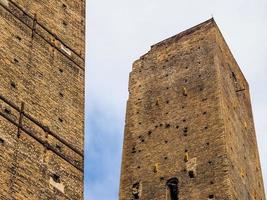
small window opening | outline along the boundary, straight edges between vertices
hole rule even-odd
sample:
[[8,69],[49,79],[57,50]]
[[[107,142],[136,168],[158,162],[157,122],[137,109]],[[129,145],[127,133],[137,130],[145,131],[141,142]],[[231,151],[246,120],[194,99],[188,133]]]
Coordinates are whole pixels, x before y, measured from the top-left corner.
[[178,179],[176,178],[172,178],[168,180],[166,184],[168,192],[168,200],[178,200],[178,193],[179,195],[178,186]]
[[58,119],[62,124],[63,120],[62,118],[58,118]]
[[54,175],[53,173],[52,178],[56,183],[60,183],[61,182],[60,177],[59,175],[55,174]]
[[152,131],[150,129],[148,132],[148,135],[151,135],[152,133]]
[[1,138],[0,139],[0,145],[4,144],[5,141]]
[[166,124],[165,127],[166,128],[170,128],[170,124]]
[[63,68],[62,70],[60,67],[59,72],[63,73]]
[[63,9],[66,9],[67,7],[67,5],[63,3],[62,6]]
[[133,183],[132,190],[133,199],[140,199],[140,183],[138,182],[134,184]]
[[61,97],[64,97],[64,95],[61,91],[59,94]]

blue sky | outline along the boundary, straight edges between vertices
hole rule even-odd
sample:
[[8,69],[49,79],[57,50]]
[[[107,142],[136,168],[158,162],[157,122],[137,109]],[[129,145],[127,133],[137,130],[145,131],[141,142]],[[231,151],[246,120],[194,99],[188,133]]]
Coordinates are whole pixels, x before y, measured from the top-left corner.
[[119,182],[126,102],[128,95],[128,77],[133,61],[148,51],[151,45],[178,33],[208,19],[213,15],[223,34],[232,52],[249,82],[255,123],[264,179],[267,181],[267,137],[266,133],[267,127],[266,119],[267,107],[267,92],[266,88],[267,80],[267,13],[267,0],[226,0],[222,1],[216,0],[204,0],[200,1],[188,0],[97,0],[87,0],[87,29],[86,76],[86,130],[85,153],[85,200],[118,200]]

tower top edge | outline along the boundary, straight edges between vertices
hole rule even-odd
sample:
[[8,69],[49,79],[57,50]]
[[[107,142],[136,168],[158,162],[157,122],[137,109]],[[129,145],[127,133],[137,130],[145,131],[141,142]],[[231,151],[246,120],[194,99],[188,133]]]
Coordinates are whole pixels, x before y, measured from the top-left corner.
[[154,48],[161,46],[163,46],[176,41],[183,37],[187,35],[189,35],[200,29],[204,27],[213,27],[213,26],[217,27],[216,23],[213,17],[199,24],[177,34],[166,39],[151,46],[151,49]]

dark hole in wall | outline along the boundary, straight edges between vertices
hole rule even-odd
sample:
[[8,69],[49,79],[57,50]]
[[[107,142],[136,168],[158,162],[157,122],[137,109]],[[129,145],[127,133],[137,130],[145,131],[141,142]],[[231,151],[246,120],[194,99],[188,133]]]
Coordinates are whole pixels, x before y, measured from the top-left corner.
[[170,128],[170,124],[166,124],[165,127],[166,128]]
[[61,91],[59,94],[61,97],[64,97],[64,95]]
[[194,171],[190,170],[189,172],[188,170],[188,174],[190,178],[195,178],[195,176]]
[[214,199],[214,195],[212,194],[210,194],[208,198],[210,199]]
[[168,200],[178,200],[179,189],[178,188],[178,179],[176,178],[172,178],[168,180],[166,184],[168,192]]
[[232,72],[232,76],[234,81],[237,82],[237,78],[234,72]]
[[19,36],[16,36],[16,39],[20,41],[23,39]]
[[66,26],[69,24],[67,22],[63,20],[62,23],[65,27]]
[[14,82],[10,82],[12,83],[10,84],[12,88],[16,89],[16,84]]
[[53,173],[52,178],[54,181],[54,182],[59,183],[61,182],[60,177],[59,175],[55,174],[54,175]]
[[14,63],[19,63],[19,61],[15,58],[13,59]]
[[0,145],[4,144],[5,141],[1,138],[0,139]]
[[138,182],[134,184],[133,183],[132,190],[133,199],[140,199],[140,183]]
[[62,118],[58,118],[58,119],[62,124],[63,120]]
[[136,148],[134,146],[132,149],[132,153],[136,153]]
[[5,108],[4,111],[6,114],[11,114],[11,110],[7,108]]
[[60,67],[59,72],[63,73],[63,68],[62,70]]
[[58,144],[56,144],[56,148],[60,151],[62,150],[62,147]]
[[184,127],[183,130],[184,135],[187,135],[188,131],[188,127]]

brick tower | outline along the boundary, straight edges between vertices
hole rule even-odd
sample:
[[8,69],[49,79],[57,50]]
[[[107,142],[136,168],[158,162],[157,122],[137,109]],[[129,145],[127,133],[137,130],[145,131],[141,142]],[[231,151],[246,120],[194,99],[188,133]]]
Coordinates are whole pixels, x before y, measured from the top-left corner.
[[130,75],[129,91],[123,151],[120,191],[120,200],[216,200],[265,200],[263,184],[250,102],[249,87],[245,79],[222,36],[214,20],[212,19],[152,46],[150,51],[133,64],[133,69]]
[[0,200],[67,200],[83,200],[83,160],[84,82],[84,30],[85,4],[84,0],[46,0],[42,1],[32,0],[0,0],[0,113]]

